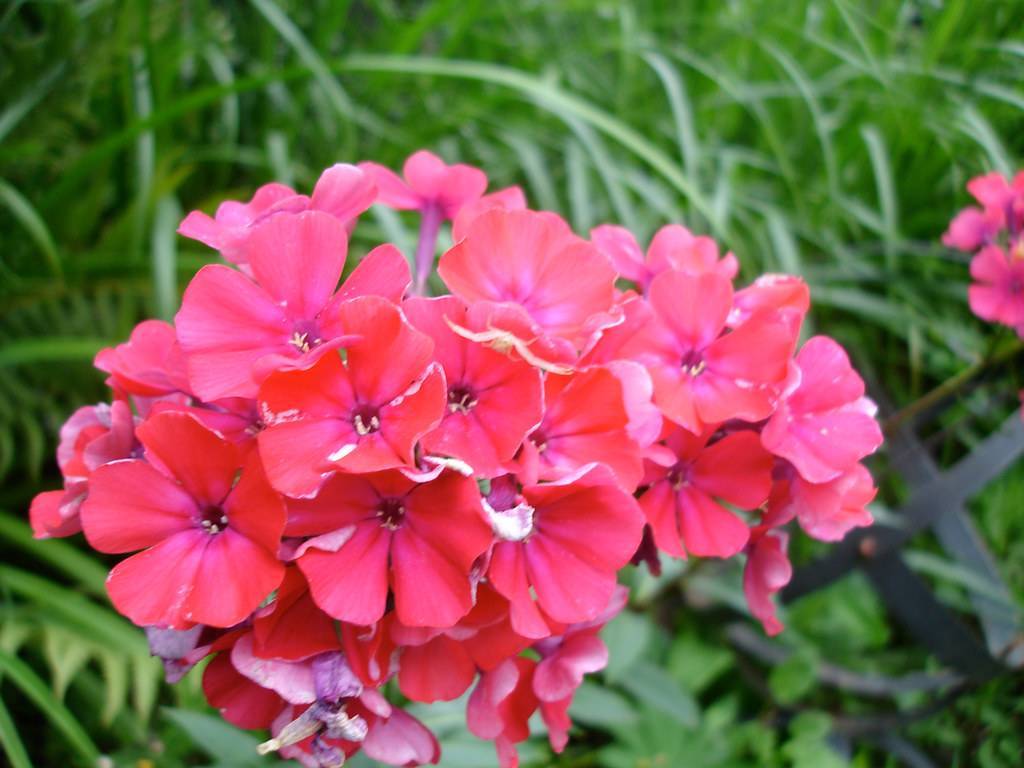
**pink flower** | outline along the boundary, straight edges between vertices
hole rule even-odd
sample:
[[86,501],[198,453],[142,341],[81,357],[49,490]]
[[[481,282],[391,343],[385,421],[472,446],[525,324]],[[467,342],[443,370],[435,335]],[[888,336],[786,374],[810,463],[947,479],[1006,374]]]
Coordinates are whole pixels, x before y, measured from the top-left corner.
[[375,182],[378,190],[378,203],[400,210],[422,210],[436,206],[444,219],[453,219],[463,206],[480,198],[487,188],[487,177],[480,169],[464,164],[449,165],[429,151],[419,150],[406,160],[403,167],[403,179],[386,167],[370,162],[360,163],[359,167]]
[[697,436],[677,427],[668,432],[665,442],[675,460],[648,461],[648,488],[640,497],[639,502],[652,528],[656,545],[670,556],[685,557],[687,553],[702,557],[731,557],[743,549],[749,539],[746,523],[715,499],[719,499],[742,509],[755,509],[769,497],[773,459],[761,446],[755,433],[748,430],[731,433],[709,446],[714,429]]
[[415,443],[441,421],[446,407],[446,388],[443,372],[431,361],[433,344],[430,338],[411,327],[397,307],[382,298],[368,296],[340,304],[337,318],[341,326],[359,340],[348,345],[344,362],[336,353],[327,354],[308,370],[282,371],[272,375],[259,391],[260,406],[267,428],[258,435],[260,454],[271,482],[281,493],[295,497],[311,497],[332,472],[368,472],[413,465]]
[[346,258],[347,236],[339,220],[314,210],[293,216],[272,217],[251,231],[242,247],[254,278],[222,265],[209,265],[200,270],[187,289],[176,320],[179,341],[187,356],[189,376],[194,390],[206,402],[230,396],[254,398],[261,382],[274,370],[305,369],[314,364],[321,356],[351,340],[339,323],[339,305],[355,296],[373,294],[398,300],[408,284],[408,267],[403,257],[392,246],[382,246],[367,256],[340,291],[335,292]]
[[517,768],[518,756],[515,744],[526,740],[529,736],[528,721],[539,705],[531,685],[536,664],[532,659],[519,657],[509,659],[493,670],[482,674],[479,682],[470,697],[467,706],[467,724],[470,731],[480,739],[494,740],[500,768]]
[[232,626],[247,617],[280,582],[285,570],[275,555],[286,515],[282,501],[269,486],[254,455],[242,466],[237,448],[186,414],[158,413],[139,426],[136,434],[145,447],[148,462],[134,459],[103,465],[91,475],[89,496],[82,508],[82,527],[91,546],[104,553],[120,553],[145,550],[119,563],[108,576],[107,589],[116,608],[137,624],[187,628],[197,623],[221,627]]
[[264,729],[269,727],[286,706],[285,701],[274,691],[259,685],[237,671],[231,661],[231,653],[218,653],[203,670],[202,688],[209,704],[218,710],[225,719],[237,727],[247,729]]
[[532,323],[570,356],[585,345],[600,328],[612,321],[607,317],[613,306],[615,272],[609,261],[590,244],[574,235],[562,219],[550,213],[493,209],[476,218],[463,239],[441,257],[438,272],[452,293],[469,303],[484,302],[495,306],[489,321],[492,329],[507,332],[522,342],[528,340],[532,331],[526,323]]
[[180,392],[189,393],[191,389],[187,377],[184,357],[177,341],[174,327],[162,321],[149,320],[141,323],[133,330],[128,341],[115,347],[102,349],[97,353],[94,363],[97,368],[110,374],[106,382],[115,392],[142,397],[156,397]]
[[[693,276],[673,269],[659,275],[650,283],[649,307],[634,301],[628,303],[625,326],[619,335],[632,334],[618,342],[620,355],[646,364],[654,384],[654,400],[667,418],[695,433],[703,432],[704,425],[734,418],[753,422],[768,417],[774,408],[779,386],[784,381],[794,340],[793,331],[777,313],[758,313],[731,331],[723,334],[734,301],[730,281],[712,272]],[[609,344],[618,336],[611,333]]]
[[399,622],[409,627],[447,627],[460,620],[473,606],[470,572],[474,562],[490,545],[492,535],[483,517],[476,482],[451,471],[428,483],[418,484],[397,471],[370,475],[336,474],[312,501],[292,503],[286,533],[291,536],[314,536],[298,549],[298,565],[308,580],[313,599],[329,616],[356,624],[368,625],[378,621],[384,614],[390,585]]
[[738,262],[731,252],[720,259],[718,246],[711,238],[704,236],[695,236],[682,225],[667,225],[658,230],[651,241],[645,256],[635,238],[626,228],[613,225],[603,225],[591,230],[591,241],[608,256],[621,277],[631,281],[645,293],[654,277],[663,272],[672,269],[695,275],[707,272],[714,272],[729,280],[734,279],[738,271]]
[[447,408],[441,424],[422,438],[421,445],[427,453],[457,458],[469,465],[477,475],[492,477],[503,473],[502,465],[511,460],[526,436],[540,422],[543,409],[543,392],[540,372],[523,361],[517,361],[483,345],[474,343],[455,333],[450,325],[467,326],[467,307],[455,297],[445,296],[432,299],[410,298],[402,306],[411,324],[434,340],[434,358],[443,368],[447,385]]
[[875,405],[864,396],[864,382],[852,368],[845,352],[838,343],[828,337],[817,336],[805,343],[796,357],[796,364],[801,374],[799,386],[785,397],[762,431],[761,442],[769,451],[790,461],[804,478],[813,483],[822,483],[833,479],[852,468],[858,461],[876,450],[883,440],[880,428],[874,417]]
[[634,498],[617,484],[609,469],[594,464],[555,482],[524,487],[518,494],[510,477],[494,481],[485,507],[498,540],[494,547],[487,576],[493,587],[510,601],[512,626],[519,635],[536,638],[545,637],[551,632],[545,616],[558,622],[571,623],[593,620],[607,605],[616,585],[615,573],[629,561],[640,541],[644,521]]
[[747,548],[747,561],[744,569],[743,582],[744,593],[751,612],[762,624],[767,635],[777,635],[784,627],[778,619],[772,597],[788,583],[792,577],[792,567],[787,556],[788,535],[783,532],[771,529],[762,525],[751,530],[750,542]]
[[976,282],[969,287],[968,294],[971,310],[979,317],[988,321],[1001,323],[1016,328],[1024,323],[1024,240],[1021,246],[1010,257],[1000,246],[990,245],[985,247],[971,260],[970,271]]
[[[322,611],[312,599],[306,580],[299,569],[293,566],[286,569],[284,578],[272,602],[255,613],[252,620],[252,645],[254,654],[263,658],[298,661],[310,658],[321,653],[340,650],[341,646],[333,619]],[[294,631],[296,627],[301,627],[301,632]]]
[[769,508],[772,514],[780,519],[789,520],[796,517],[804,531],[811,537],[825,541],[840,541],[852,528],[872,525],[873,519],[867,506],[874,498],[877,492],[870,474],[862,464],[855,464],[851,469],[832,480],[817,484],[808,482],[795,472],[790,471],[777,481],[773,489]]
[[311,197],[300,195],[285,185],[274,183],[260,187],[250,202],[224,201],[218,208],[213,218],[199,211],[192,211],[177,229],[180,234],[203,243],[217,250],[229,261],[242,265],[248,263],[248,256],[243,247],[250,229],[272,216],[281,213],[296,214],[311,210],[321,211],[338,219],[349,232],[359,215],[373,204],[377,191],[369,175],[353,165],[337,164],[324,171],[315,186]]
[[43,492],[33,499],[30,510],[31,524],[35,538],[63,537],[71,535],[81,530],[79,511],[88,491],[90,477],[96,469],[106,464],[131,457],[137,448],[135,437],[135,420],[128,405],[123,401],[116,401],[111,405],[102,404],[81,407],[62,425],[57,453],[58,464],[64,477],[64,490]]
[[454,219],[452,225],[452,236],[454,243],[462,240],[469,227],[476,218],[487,211],[497,208],[507,210],[522,210],[527,208],[526,198],[521,188],[517,186],[511,186],[485,195],[475,201],[465,204]]
[[640,447],[630,436],[630,415],[627,409],[625,388],[609,367],[591,367],[567,376],[547,376],[544,388],[545,410],[543,420],[532,433],[520,459],[524,466],[523,476],[526,483],[535,483],[538,477],[542,480],[557,480],[573,473],[594,462],[599,462],[611,469],[622,488],[630,492],[636,488],[644,473]]
[[998,171],[971,179],[967,186],[968,190],[982,206],[982,208],[970,207],[964,209],[954,218],[942,239],[945,245],[967,252],[973,251],[983,246],[993,244],[1000,231],[1007,230],[1011,241],[1015,241],[1024,227],[1024,172],[1018,173],[1010,184]]

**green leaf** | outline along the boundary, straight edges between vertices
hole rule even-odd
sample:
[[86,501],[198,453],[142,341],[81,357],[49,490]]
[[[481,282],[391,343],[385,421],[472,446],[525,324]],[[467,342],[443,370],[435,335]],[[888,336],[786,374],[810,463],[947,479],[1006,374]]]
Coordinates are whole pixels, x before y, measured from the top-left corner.
[[773,667],[769,675],[768,683],[773,695],[780,703],[789,705],[798,701],[813,689],[817,681],[817,674],[818,662],[816,653],[812,650],[806,649],[795,653],[777,666]]
[[608,664],[604,671],[604,677],[611,682],[619,682],[645,654],[653,632],[651,620],[645,615],[625,610],[613,619],[601,632],[601,637],[608,648],[609,656]]
[[88,735],[69,710],[57,700],[46,685],[29,666],[16,657],[0,650],[0,672],[25,694],[65,738],[68,744],[73,748],[84,763],[91,766],[99,756],[99,751],[93,743]]
[[668,672],[692,694],[698,695],[721,674],[731,667],[735,660],[731,650],[726,646],[705,642],[693,634],[685,634],[677,637],[670,647],[666,665]]
[[633,665],[619,683],[640,702],[670,716],[679,723],[687,727],[695,727],[699,719],[699,708],[697,702],[689,693],[685,692],[671,676],[665,674],[664,670],[651,664],[640,662]]
[[577,690],[569,711],[571,718],[581,723],[601,728],[616,728],[628,725],[636,719],[636,712],[633,706],[621,695],[586,679]]
[[231,725],[218,716],[174,708],[162,708],[162,713],[190,737],[194,745],[212,758],[232,766],[264,766],[269,761],[256,751],[260,741],[253,736]]
[[73,579],[91,594],[102,598],[106,598],[105,581],[108,572],[95,558],[85,554],[66,540],[58,539],[35,539],[29,526],[21,520],[6,512],[0,512],[0,538],[5,539],[34,559],[53,567],[65,575]]

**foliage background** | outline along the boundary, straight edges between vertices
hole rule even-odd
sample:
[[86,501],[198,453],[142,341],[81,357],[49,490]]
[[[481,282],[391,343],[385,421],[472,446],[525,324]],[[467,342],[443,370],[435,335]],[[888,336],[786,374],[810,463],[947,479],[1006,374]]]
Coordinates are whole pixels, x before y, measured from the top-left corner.
[[[184,211],[248,195],[271,178],[306,189],[331,162],[371,159],[395,165],[417,147],[485,167],[495,185],[522,184],[534,206],[562,211],[580,232],[605,221],[624,223],[645,237],[670,220],[713,234],[740,257],[747,280],[763,271],[800,272],[813,286],[814,325],[847,345],[891,422],[908,419],[942,466],[965,454],[1016,406],[1020,344],[973,319],[966,307],[967,260],[938,244],[946,222],[966,201],[964,182],[978,172],[1018,168],[1024,145],[1024,2],[961,0],[691,0],[687,2],[592,0],[252,0],[248,3],[157,0],[11,1],[0,7],[0,543],[0,739],[11,765],[254,765],[251,739],[223,726],[205,710],[195,677],[173,689],[163,686],[140,633],[112,614],[103,597],[104,563],[74,542],[32,543],[23,522],[31,495],[58,482],[52,458],[57,428],[74,407],[106,397],[90,358],[146,316],[173,317],[182,284],[213,254],[173,233]],[[874,676],[937,669],[938,664],[894,626],[868,584],[856,575],[790,606],[781,646],[794,653],[773,667],[738,649],[735,639],[746,624],[735,570],[708,563],[670,570],[660,581],[636,574],[635,609],[608,629],[612,666],[578,696],[576,739],[555,765],[621,767],[911,765],[1014,766],[1024,762],[1024,684],[1011,672],[961,695],[951,707],[902,731],[907,741],[851,739],[840,727],[843,715],[915,707],[920,693],[874,702],[822,683],[823,660]],[[1019,606],[1024,594],[1024,470],[1019,463],[971,505],[980,527]],[[915,568],[928,576],[944,601],[971,617],[964,590],[971,580],[924,535],[914,541]],[[489,766],[493,753],[466,738],[457,707],[436,707],[424,715],[445,739],[445,766]],[[408,221],[378,212],[354,248],[385,238],[409,248]],[[893,456],[881,455],[872,466],[883,485],[879,516],[907,494]],[[553,761],[540,740],[523,751],[527,762],[543,766]]]

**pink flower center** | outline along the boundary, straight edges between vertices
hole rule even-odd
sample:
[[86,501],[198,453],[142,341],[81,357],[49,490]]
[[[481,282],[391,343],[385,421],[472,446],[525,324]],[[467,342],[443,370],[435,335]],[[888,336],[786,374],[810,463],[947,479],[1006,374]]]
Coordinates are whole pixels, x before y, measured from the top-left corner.
[[199,521],[200,527],[211,536],[219,533],[227,528],[229,521],[227,516],[222,508],[215,506],[208,506],[201,513]]
[[353,412],[352,421],[354,429],[359,436],[364,436],[379,431],[381,425],[379,417],[379,412],[377,408],[369,405],[361,405]]
[[477,404],[477,400],[473,391],[464,385],[461,385],[450,388],[448,394],[448,407],[450,412],[455,413],[467,413]]
[[381,526],[393,531],[399,528],[403,524],[405,512],[401,499],[389,498],[382,500],[380,505],[376,514],[381,520]]

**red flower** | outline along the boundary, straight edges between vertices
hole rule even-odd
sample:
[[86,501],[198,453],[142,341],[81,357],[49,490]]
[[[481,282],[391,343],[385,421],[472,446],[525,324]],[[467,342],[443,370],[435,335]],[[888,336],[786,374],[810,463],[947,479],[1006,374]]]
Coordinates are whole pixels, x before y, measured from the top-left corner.
[[286,534],[293,536],[314,536],[298,550],[298,564],[308,580],[314,601],[331,616],[355,624],[370,625],[383,617],[390,584],[398,620],[408,627],[449,627],[470,611],[473,603],[469,574],[475,560],[491,543],[491,533],[482,516],[478,489],[474,480],[449,472],[428,483],[416,484],[398,471],[361,476],[339,474],[330,479],[315,500],[291,504]]
[[429,337],[412,328],[396,306],[379,297],[365,297],[342,303],[338,308],[337,321],[356,341],[348,345],[344,362],[336,353],[327,354],[307,370],[282,371],[271,376],[259,391],[260,408],[267,428],[258,435],[260,454],[272,485],[283,493],[295,497],[310,497],[333,471],[366,472],[412,465],[414,443],[442,420],[446,405],[446,390],[443,372],[431,362],[433,343]]
[[696,436],[680,428],[673,428],[664,440],[674,459],[647,462],[649,487],[640,497],[640,504],[651,526],[657,546],[669,555],[685,557],[687,553],[703,557],[730,557],[741,551],[748,541],[748,527],[739,517],[716,500],[721,499],[742,509],[755,509],[767,499],[771,488],[772,457],[760,446],[756,433],[749,431],[732,432],[709,446],[714,429]]
[[242,246],[254,278],[222,265],[209,265],[200,270],[187,289],[177,319],[178,338],[187,357],[189,376],[194,391],[206,402],[229,396],[254,398],[260,384],[272,371],[309,368],[323,355],[351,340],[339,324],[339,305],[354,296],[376,294],[398,301],[408,284],[408,265],[393,246],[381,246],[366,257],[343,288],[335,293],[346,258],[347,235],[341,222],[327,214],[314,211],[293,215],[272,217],[253,229]]
[[517,495],[508,478],[493,482],[486,508],[499,541],[494,547],[487,576],[493,587],[510,601],[512,626],[519,635],[537,638],[551,634],[545,615],[558,622],[575,623],[593,619],[605,608],[615,588],[617,571],[629,561],[640,541],[644,521],[633,497],[620,488],[610,470],[600,465],[593,465],[553,483],[527,486]]
[[89,543],[100,552],[117,553],[145,550],[117,564],[107,580],[108,593],[118,610],[137,624],[186,628],[197,623],[221,627],[232,626],[247,617],[280,582],[285,570],[275,555],[286,516],[283,503],[269,486],[254,455],[242,467],[238,449],[187,414],[157,413],[136,429],[149,461],[127,460],[101,466],[91,477],[89,496],[82,508],[82,525]]
[[785,397],[762,431],[762,443],[769,451],[790,461],[805,479],[813,483],[821,483],[835,478],[853,467],[858,461],[876,450],[884,438],[874,417],[875,405],[865,397],[863,380],[852,368],[845,352],[840,345],[828,337],[817,336],[805,343],[795,360],[801,374],[799,385]]
[[454,332],[449,324],[463,326],[467,325],[465,305],[453,296],[432,299],[412,298],[404,302],[403,309],[412,325],[434,340],[434,358],[443,368],[447,384],[447,409],[442,422],[421,440],[423,448],[428,453],[457,458],[467,463],[477,475],[492,477],[503,472],[502,466],[513,457],[527,434],[540,422],[543,408],[543,393],[540,373],[530,365],[468,340]]

